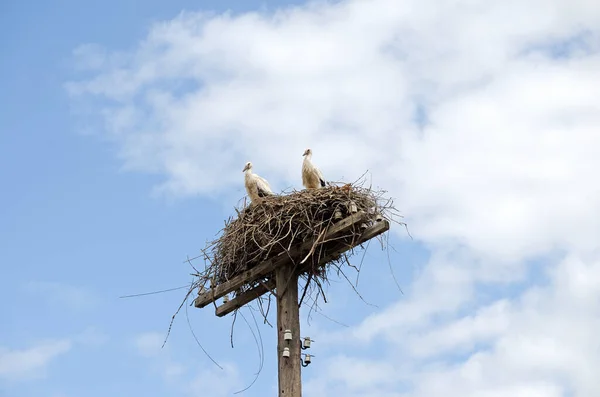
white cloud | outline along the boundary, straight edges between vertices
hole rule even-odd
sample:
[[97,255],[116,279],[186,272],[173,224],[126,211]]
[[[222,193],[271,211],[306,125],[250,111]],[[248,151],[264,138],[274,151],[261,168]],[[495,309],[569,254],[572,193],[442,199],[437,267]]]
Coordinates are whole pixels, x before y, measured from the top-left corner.
[[20,350],[4,348],[0,347],[0,377],[9,380],[20,380],[45,376],[46,370],[51,361],[66,353],[71,349],[72,345],[71,341],[66,340],[58,340],[42,342],[32,347]]
[[[599,366],[600,354],[594,336],[600,332],[597,301],[599,297],[600,185],[598,181],[600,134],[600,8],[592,1],[508,1],[492,3],[377,0],[311,4],[280,10],[272,14],[213,15],[189,13],[153,26],[146,40],[131,54],[105,52],[93,58],[86,48],[85,61],[101,69],[93,77],[67,85],[75,101],[89,100],[102,110],[107,134],[118,143],[119,153],[127,169],[162,174],[165,179],[159,190],[177,196],[202,195],[235,197],[243,194],[241,167],[249,159],[277,190],[298,185],[302,151],[309,146],[315,151],[314,159],[328,178],[353,180],[369,168],[375,183],[388,189],[407,218],[413,235],[432,250],[432,260],[411,286],[407,297],[340,334],[319,334],[319,340],[369,344],[384,340],[393,350],[363,371],[359,366],[373,359],[358,352],[322,361],[323,375],[313,375],[307,386],[324,395],[396,395],[418,396],[457,395],[589,396],[600,393],[590,369]],[[480,290],[487,285],[508,285],[529,282],[513,295],[480,300]],[[542,282],[532,275],[531,259],[545,258]],[[396,383],[384,383],[373,369],[395,375]]]
[[[395,383],[394,376],[396,371],[390,362],[379,362],[365,361],[345,356],[339,356],[333,358],[330,362],[329,372],[322,377],[333,383],[340,382],[346,385],[352,390],[356,390],[367,389],[381,385]],[[343,371],[336,370],[343,367]]]
[[[599,191],[589,182],[596,164],[594,148],[600,144],[595,128],[599,120],[594,103],[598,103],[599,57],[594,54],[569,60],[552,60],[536,49],[550,38],[563,41],[585,30],[582,19],[600,18],[599,12],[580,1],[567,13],[562,3],[510,2],[485,7],[438,5],[430,7],[423,3],[379,1],[374,3],[352,2],[291,9],[273,16],[254,13],[233,17],[189,13],[153,27],[147,39],[136,52],[110,65],[91,80],[69,84],[70,92],[114,99],[100,102],[110,135],[118,142],[127,168],[164,174],[166,179],[160,190],[175,194],[222,194],[235,186],[241,194],[242,164],[253,159],[258,172],[267,177],[277,189],[298,185],[302,150],[307,146],[315,148],[315,159],[331,179],[353,179],[369,168],[377,184],[389,187],[408,217],[417,236],[438,242],[465,244],[490,256],[511,259],[569,245],[594,246],[598,216]],[[429,125],[422,130],[412,121],[417,104],[426,108]],[[507,25],[501,17],[510,15],[512,23]],[[592,47],[596,41],[592,34],[587,40]]]
[[75,346],[99,346],[107,342],[108,336],[94,327],[88,327],[84,331],[69,338],[42,340],[30,347],[22,349],[0,346],[0,379],[4,378],[5,380],[18,381],[43,378],[47,375],[48,369],[51,363],[72,350]]
[[[422,297],[412,294],[403,306],[397,306],[365,319],[358,329],[367,329],[373,331],[371,343],[378,341],[386,347],[385,352],[375,358],[355,353],[348,358],[354,365],[342,365],[335,359],[317,363],[324,375],[309,380],[307,387],[320,395],[345,394],[369,389],[365,395],[377,396],[381,393],[392,393],[399,388],[414,387],[409,396],[465,395],[470,396],[515,394],[519,395],[562,396],[566,395],[591,396],[600,392],[594,370],[600,363],[600,344],[597,339],[600,323],[598,316],[600,310],[600,259],[585,261],[573,255],[548,268],[549,283],[531,287],[519,297],[492,302],[466,314],[439,319],[444,307],[436,311],[425,312],[420,323],[411,322],[410,314],[405,318],[407,310],[422,307]],[[335,340],[343,341],[343,348],[339,344],[328,347],[328,351],[364,345],[365,340],[360,333],[351,330],[329,340],[324,340],[322,335],[317,335],[321,346],[326,346]],[[441,286],[433,282],[424,293],[434,294]],[[362,375],[353,369],[360,361],[368,370]],[[369,374],[380,366],[388,370],[377,370],[381,377],[374,377]],[[437,324],[423,327],[421,323],[432,322],[437,318]],[[360,388],[356,387],[357,382],[364,382]],[[391,380],[382,385],[381,379]],[[457,359],[461,354],[465,359]]]

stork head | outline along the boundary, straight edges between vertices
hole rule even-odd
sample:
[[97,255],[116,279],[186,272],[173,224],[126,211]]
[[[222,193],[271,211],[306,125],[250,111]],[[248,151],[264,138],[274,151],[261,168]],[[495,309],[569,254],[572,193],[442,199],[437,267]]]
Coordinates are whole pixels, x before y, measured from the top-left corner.
[[243,172],[248,171],[246,170],[251,170],[252,168],[252,164],[251,162],[247,162],[243,170]]
[[313,155],[312,154],[312,152],[310,148],[308,150],[307,148],[303,154],[303,156]]

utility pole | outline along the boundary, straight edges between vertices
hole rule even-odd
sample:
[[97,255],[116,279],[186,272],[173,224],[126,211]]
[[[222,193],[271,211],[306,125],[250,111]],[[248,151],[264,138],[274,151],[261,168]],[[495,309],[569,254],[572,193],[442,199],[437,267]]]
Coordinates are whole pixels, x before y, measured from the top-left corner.
[[[314,266],[310,261],[304,265],[302,259],[313,250],[318,241],[317,236],[314,240],[307,240],[293,247],[288,251],[280,253],[264,261],[232,278],[213,287],[207,291],[201,290],[194,302],[195,308],[203,308],[245,285],[254,285],[253,287],[216,307],[215,314],[220,317],[224,316],[268,293],[276,295],[277,304],[278,364],[278,397],[301,397],[301,353],[301,342],[298,297],[298,285],[299,275],[309,271]],[[329,242],[327,254],[319,259],[314,268],[322,267],[338,256],[389,230],[389,220],[377,218],[371,226],[361,227],[369,216],[361,211],[343,219],[328,228],[322,240]],[[358,237],[343,238],[352,231],[358,233]],[[355,230],[361,230],[360,234]],[[306,360],[306,366],[310,361]]]
[[289,263],[275,270],[277,305],[278,356],[278,375],[279,397],[301,397],[301,346],[298,298],[298,275],[294,268],[293,264]]

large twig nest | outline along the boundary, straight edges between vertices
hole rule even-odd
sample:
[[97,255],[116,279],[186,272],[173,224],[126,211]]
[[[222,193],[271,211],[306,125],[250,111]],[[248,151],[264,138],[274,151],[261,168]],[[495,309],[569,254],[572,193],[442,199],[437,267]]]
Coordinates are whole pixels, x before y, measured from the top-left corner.
[[205,258],[209,264],[201,278],[207,284],[217,285],[255,266],[261,262],[308,240],[314,240],[330,225],[354,213],[361,211],[370,215],[373,219],[377,216],[391,217],[390,211],[394,211],[391,200],[383,199],[384,191],[377,191],[357,185],[348,184],[341,186],[329,186],[325,188],[296,191],[286,195],[278,195],[270,196],[248,206],[241,211],[237,210],[238,218],[229,218],[219,238],[209,243],[203,251]]
[[[323,283],[328,281],[329,270],[333,269],[349,281],[342,268],[345,263],[353,267],[360,273],[360,269],[349,264],[348,257],[354,248],[387,230],[390,221],[407,226],[397,218],[403,218],[394,207],[392,200],[384,197],[386,192],[364,187],[362,176],[358,183],[341,185],[335,183],[320,189],[296,191],[285,194],[271,196],[236,211],[237,216],[228,219],[216,240],[209,242],[202,251],[205,267],[201,272],[191,263],[194,258],[187,260],[195,271],[195,277],[185,297],[171,321],[168,336],[175,317],[193,291],[198,290],[198,294],[210,293],[210,289],[223,283],[269,259],[273,266],[281,262],[282,258],[289,258],[305,281],[299,302],[300,306],[306,296],[312,302],[311,311],[317,308],[319,294],[326,302]],[[263,270],[248,278],[241,287],[233,291],[236,297],[251,289],[262,287],[274,292],[266,285],[273,282],[272,275],[264,271],[269,263],[262,263]],[[272,295],[268,294],[265,307],[261,296],[257,298],[259,309],[266,323]],[[355,286],[349,283],[357,294]],[[386,245],[382,239],[382,247]]]

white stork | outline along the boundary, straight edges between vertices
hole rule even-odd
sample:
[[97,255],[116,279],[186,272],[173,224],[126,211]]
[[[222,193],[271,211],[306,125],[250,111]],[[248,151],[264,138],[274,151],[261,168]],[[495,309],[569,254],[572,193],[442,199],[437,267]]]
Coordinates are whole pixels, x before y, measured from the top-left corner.
[[304,187],[308,189],[313,189],[326,186],[325,180],[320,170],[312,164],[311,157],[312,159],[312,153],[311,149],[306,149],[303,155],[304,157],[302,168],[302,182]]
[[245,173],[245,187],[248,194],[252,202],[258,201],[260,198],[265,197],[269,195],[273,195],[271,189],[267,180],[252,172],[252,162],[247,162],[243,170]]

